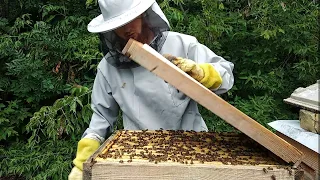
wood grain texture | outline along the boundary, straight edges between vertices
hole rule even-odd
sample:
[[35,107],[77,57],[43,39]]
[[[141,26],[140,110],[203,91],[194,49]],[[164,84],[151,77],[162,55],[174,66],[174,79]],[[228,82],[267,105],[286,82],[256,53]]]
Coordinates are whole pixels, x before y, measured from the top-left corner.
[[302,162],[299,167],[299,169],[303,170],[303,172],[304,180],[318,180],[320,179],[319,174],[315,173],[317,172],[315,171],[303,162]]
[[92,179],[98,180],[101,179],[118,179],[125,180],[123,179],[138,180],[152,179],[161,180],[183,180],[187,179],[202,180],[211,180],[215,179],[224,180],[270,180],[273,174],[277,180],[294,180],[296,176],[290,175],[288,171],[284,169],[275,169],[271,171],[264,172],[262,167],[246,166],[235,166],[221,165],[217,166],[195,165],[169,165],[165,164],[151,165],[135,163],[131,164],[107,163],[96,163],[92,169]]
[[[319,177],[313,179],[319,179],[320,170],[319,169],[320,159],[320,155],[316,152],[308,148],[296,141],[283,134],[279,132],[276,132],[276,134],[277,134],[285,140],[297,148],[302,152],[303,152],[305,156],[303,157],[302,162],[314,171],[314,177]],[[305,169],[307,169],[306,167]]]
[[83,165],[83,179],[86,180],[91,180],[92,178],[92,166],[94,165],[95,161],[95,160],[99,154],[101,154],[103,150],[105,150],[108,145],[113,144],[111,143],[115,138],[120,135],[120,132],[117,132],[113,134],[98,148],[98,149],[93,155],[89,157],[85,163]]
[[143,45],[136,41],[130,39],[125,48],[123,49],[122,53],[127,55],[133,60],[175,87],[200,104],[227,122],[262,145],[287,162],[297,162],[302,158],[303,154],[297,149],[261,125],[257,122],[228,103],[211,91],[206,88],[201,84],[185,73],[147,45]]
[[320,134],[320,128],[319,124],[320,118],[320,114],[318,113],[316,113],[302,109],[300,109],[299,116],[300,123],[300,127],[308,131],[315,133]]

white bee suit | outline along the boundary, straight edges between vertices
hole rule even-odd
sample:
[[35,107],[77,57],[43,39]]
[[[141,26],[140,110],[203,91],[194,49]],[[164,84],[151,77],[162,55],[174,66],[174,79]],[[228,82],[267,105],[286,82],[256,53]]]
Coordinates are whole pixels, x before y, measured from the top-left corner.
[[[123,124],[125,129],[135,130],[146,129],[153,130],[163,128],[163,129],[182,130],[208,131],[208,129],[198,110],[197,103],[151,72],[141,66],[135,67],[128,69],[120,69],[113,66],[105,59],[112,58],[108,53],[100,62],[93,88],[92,95],[92,105],[93,113],[89,128],[85,132],[82,136],[94,136],[99,137],[100,141],[103,141],[107,134],[112,132],[115,123],[120,109],[123,111]],[[222,82],[221,86],[213,91],[218,94],[228,91],[233,85],[234,81],[232,71],[234,66],[232,63],[225,60],[197,41],[195,37],[174,32],[168,31],[167,36],[159,52],[161,54],[170,54],[179,57],[187,58],[195,61],[198,63],[211,63],[218,72],[222,78]],[[162,11],[155,2],[150,8],[153,8],[153,12],[159,17],[163,18],[162,21],[156,20],[152,23],[158,22],[169,26]]]

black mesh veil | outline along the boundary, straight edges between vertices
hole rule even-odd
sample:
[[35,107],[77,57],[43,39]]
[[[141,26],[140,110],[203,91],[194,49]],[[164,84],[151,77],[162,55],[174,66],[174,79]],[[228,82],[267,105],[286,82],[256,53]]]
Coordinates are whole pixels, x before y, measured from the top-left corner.
[[[139,65],[126,56],[121,53],[122,50],[128,41],[121,39],[114,31],[105,32],[99,33],[101,44],[101,49],[107,62],[113,66],[122,69],[130,68],[139,66]],[[167,20],[157,4],[155,2],[147,11],[143,13],[142,19],[144,24],[143,28],[148,28],[152,31],[154,35],[153,39],[149,45],[154,49],[159,52],[161,49],[166,39],[168,31],[170,28]]]

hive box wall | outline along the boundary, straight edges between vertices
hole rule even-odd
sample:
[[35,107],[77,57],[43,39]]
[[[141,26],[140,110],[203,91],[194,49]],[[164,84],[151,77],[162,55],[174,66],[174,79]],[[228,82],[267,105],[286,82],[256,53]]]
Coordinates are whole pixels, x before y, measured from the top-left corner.
[[115,159],[114,161],[103,161],[99,156],[108,152],[105,152],[112,147],[116,138],[120,137],[121,133],[118,131],[104,142],[102,146],[84,163],[84,180],[95,179],[140,179],[138,180],[151,179],[218,179],[227,180],[232,179],[265,180],[275,179],[286,180],[301,179],[301,173],[302,172],[284,168],[279,168],[278,166],[265,164],[266,165],[227,165],[215,163],[214,162],[202,164],[187,164],[163,162],[159,163],[153,163],[140,159],[134,159],[134,161],[129,163],[125,160],[123,163],[119,163],[119,159]]
[[312,112],[305,110],[301,109],[299,113],[299,117],[300,123],[301,128],[302,128],[308,131],[315,133],[320,134],[320,125],[319,127],[320,114],[318,113]]
[[153,164],[148,165],[146,164],[137,164],[139,163],[132,164],[106,163],[96,163],[92,168],[91,173],[91,178],[96,180],[101,179],[125,179],[138,180],[153,179],[166,180],[173,179],[171,180],[201,179],[205,179],[210,180],[214,179],[225,180],[269,180],[273,177],[278,180],[293,180],[296,178],[292,175],[289,175],[288,170],[279,169],[271,170],[273,171],[264,172],[262,167],[251,167],[239,166],[221,165],[217,166],[195,165],[185,165]]

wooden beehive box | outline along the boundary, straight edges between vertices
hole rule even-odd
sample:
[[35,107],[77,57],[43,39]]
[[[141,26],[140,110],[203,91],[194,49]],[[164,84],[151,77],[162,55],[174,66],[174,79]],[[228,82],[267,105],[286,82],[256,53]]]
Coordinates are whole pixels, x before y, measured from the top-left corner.
[[299,179],[302,172],[292,169],[292,165],[287,163],[276,156],[273,156],[271,152],[243,134],[229,133],[220,133],[206,132],[162,130],[149,131],[145,130],[139,131],[132,131],[125,130],[118,131],[108,139],[84,165],[84,179],[167,179],[223,179],[228,180],[232,179],[255,180],[253,179],[262,180],[279,179],[284,180]]
[[316,83],[305,88],[300,87],[295,90],[290,96],[289,98],[284,99],[284,102],[301,108],[300,111],[299,116],[300,124],[301,128],[314,133],[320,134],[320,128],[319,124],[320,118],[320,102],[319,95],[320,91],[319,89],[320,85],[320,81],[319,79]]

